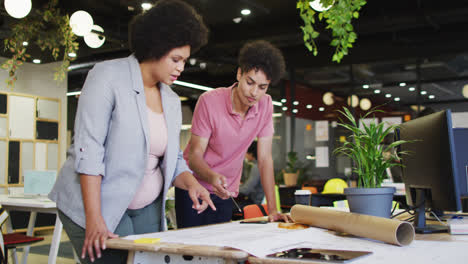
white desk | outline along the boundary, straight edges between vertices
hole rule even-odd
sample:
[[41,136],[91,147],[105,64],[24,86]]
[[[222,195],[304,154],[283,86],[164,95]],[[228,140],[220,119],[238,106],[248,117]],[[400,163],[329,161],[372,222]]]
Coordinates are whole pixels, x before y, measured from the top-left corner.
[[[22,195],[15,195],[11,197],[0,194],[0,203],[8,212],[13,211],[20,211],[31,212],[27,230],[27,235],[32,236],[34,227],[35,227],[36,217],[38,212],[43,213],[56,214],[56,220],[49,255],[48,264],[55,264],[58,252],[61,236],[63,226],[58,216],[57,211],[56,204],[47,198],[43,197],[34,198],[28,197],[20,198]],[[29,246],[24,248],[22,262],[23,264],[27,264],[27,258],[29,251]],[[7,231],[9,233],[13,232],[11,218],[9,217],[6,223]],[[18,263],[16,252],[13,256],[15,264]]]

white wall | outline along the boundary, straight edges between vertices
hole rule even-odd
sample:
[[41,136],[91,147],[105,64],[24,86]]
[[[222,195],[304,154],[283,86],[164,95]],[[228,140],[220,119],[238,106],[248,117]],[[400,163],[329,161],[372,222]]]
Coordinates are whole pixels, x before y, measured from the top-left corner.
[[[53,62],[55,63],[39,64],[26,63],[21,66],[17,72],[17,80],[13,88],[7,87],[5,80],[8,78],[8,73],[5,69],[0,69],[0,91],[3,91],[34,95],[60,99],[61,105],[60,136],[60,151],[59,149],[60,157],[60,161],[59,168],[62,165],[66,157],[66,137],[67,115],[67,99],[66,95],[67,89],[67,81],[66,77],[62,82],[54,81],[53,77],[54,77],[55,68],[60,66],[61,62]],[[0,65],[7,59],[3,58],[0,58]]]

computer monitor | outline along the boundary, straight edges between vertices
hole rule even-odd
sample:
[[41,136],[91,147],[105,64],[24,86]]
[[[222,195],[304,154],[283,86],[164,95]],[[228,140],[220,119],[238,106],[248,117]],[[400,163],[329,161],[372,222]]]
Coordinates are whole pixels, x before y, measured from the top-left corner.
[[464,197],[468,197],[468,128],[454,128],[453,131],[454,137],[457,162],[458,174],[458,184],[459,188],[460,196]]
[[398,137],[402,140],[412,140],[413,142],[401,145],[400,151],[409,152],[407,155],[402,155],[403,175],[403,181],[405,184],[407,201],[409,205],[414,207],[416,212],[414,222],[416,232],[421,233],[447,232],[447,227],[440,225],[426,225],[426,220],[425,216],[426,208],[440,215],[444,211],[461,211],[461,203],[458,185],[458,178],[454,140],[450,110],[445,110],[409,121],[401,125]]

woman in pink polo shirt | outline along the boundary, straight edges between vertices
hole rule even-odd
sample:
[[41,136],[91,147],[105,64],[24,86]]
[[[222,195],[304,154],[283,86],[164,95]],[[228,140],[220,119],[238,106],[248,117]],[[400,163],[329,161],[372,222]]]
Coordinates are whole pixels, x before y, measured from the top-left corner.
[[277,211],[274,187],[274,178],[272,154],[272,139],[274,132],[272,116],[273,108],[271,97],[266,93],[271,82],[275,83],[283,76],[285,69],[284,59],[279,49],[265,41],[257,41],[243,45],[239,57],[239,67],[237,71],[237,82],[228,88],[219,88],[206,92],[200,96],[195,109],[192,121],[192,134],[189,144],[185,150],[184,157],[200,183],[210,191],[212,199],[217,209],[216,211],[208,209],[199,214],[191,208],[190,198],[185,190],[176,189],[176,207],[178,227],[186,227],[225,222],[231,219],[233,203],[229,198],[238,196],[243,160],[248,148],[256,137],[258,141],[258,166],[260,171],[262,183],[268,205],[269,221],[283,220],[288,221],[287,217]]

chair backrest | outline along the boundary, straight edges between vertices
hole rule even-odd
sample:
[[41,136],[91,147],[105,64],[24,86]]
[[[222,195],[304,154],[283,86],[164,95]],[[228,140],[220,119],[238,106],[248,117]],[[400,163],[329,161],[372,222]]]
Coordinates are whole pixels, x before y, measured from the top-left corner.
[[302,190],[309,190],[312,194],[317,193],[318,193],[318,191],[316,187],[312,186],[304,186],[303,185]]
[[[268,212],[267,205],[265,204],[260,205],[256,204],[252,204],[248,205],[243,208],[244,218],[245,219],[253,218],[258,217],[267,216],[268,214]],[[262,211],[261,208],[263,208],[265,213],[265,215]]]

